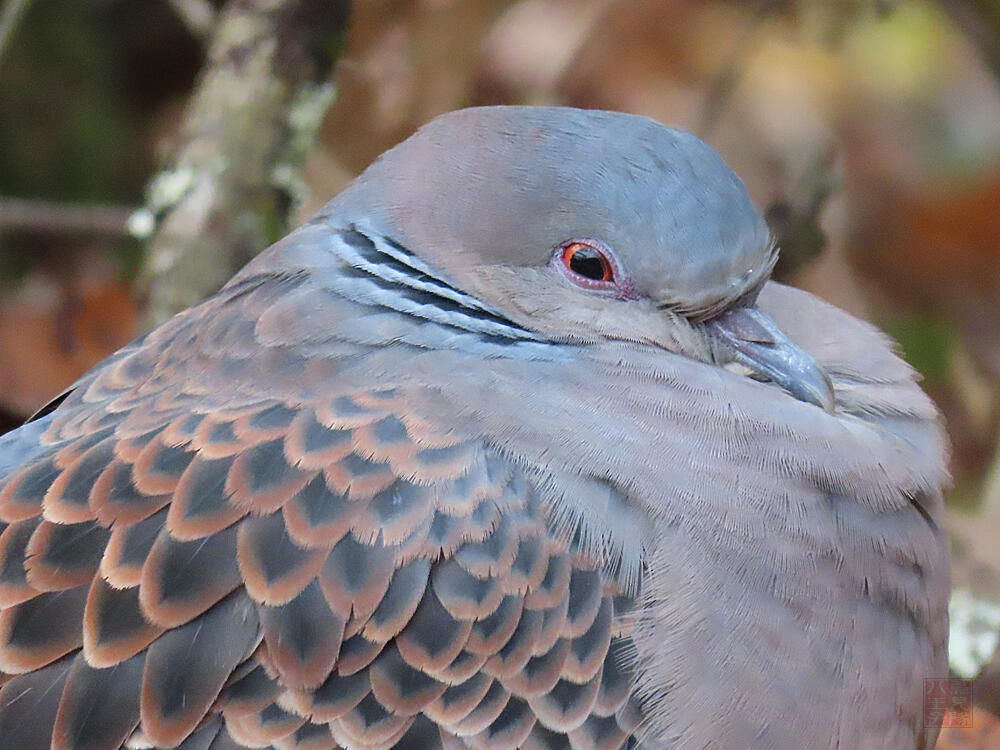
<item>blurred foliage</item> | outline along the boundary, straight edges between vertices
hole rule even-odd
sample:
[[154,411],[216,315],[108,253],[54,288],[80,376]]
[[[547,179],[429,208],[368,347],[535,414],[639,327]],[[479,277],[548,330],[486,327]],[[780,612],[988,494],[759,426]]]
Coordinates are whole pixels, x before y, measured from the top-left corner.
[[[202,61],[202,49],[166,3],[129,0],[48,0],[29,4],[0,61],[0,195],[68,202],[137,204],[157,159],[157,148],[173,125]],[[6,232],[0,240],[0,281],[23,278],[34,265],[62,264],[73,251],[62,243],[53,249],[51,237],[34,232]],[[135,271],[142,248],[134,241],[120,239],[106,243],[107,254],[125,274]],[[76,247],[79,241],[63,237]]]
[[908,314],[892,314],[881,317],[883,329],[899,343],[902,355],[922,374],[925,380],[925,387],[941,387],[946,384],[950,374],[950,364],[953,346],[956,342],[958,333],[955,328],[947,318],[926,313],[917,312]]
[[[957,506],[980,515],[955,514],[956,581],[1000,598],[1000,555],[993,552],[1000,529],[1000,314],[1000,4],[989,0],[358,0],[335,81],[339,93],[308,163],[306,213],[320,206],[379,154],[436,114],[462,106],[497,103],[554,103],[643,113],[703,135],[741,175],[783,242],[782,277],[887,328],[941,406],[953,440]],[[36,0],[0,56],[0,272],[0,322],[0,348],[0,402],[11,424],[135,333],[137,313],[122,273],[136,260],[136,245],[120,238],[54,232],[44,226],[3,230],[3,197],[138,205],[161,154],[174,145],[185,101],[204,59],[202,31],[187,28],[175,10],[184,0]]]
[[156,158],[149,132],[164,103],[172,97],[184,98],[202,61],[200,47],[166,3],[129,0],[47,0],[32,3],[8,45],[0,70],[0,144],[0,190],[3,194],[105,202],[138,200]]
[[0,107],[0,136],[5,146],[0,152],[0,190],[13,195],[47,195],[59,199],[105,200],[126,198],[142,186],[142,176],[125,167],[143,153],[132,116],[118,86],[108,85],[117,78],[113,47],[103,43],[94,14],[81,3],[34,3],[14,36],[0,72],[0,88],[4,93]]

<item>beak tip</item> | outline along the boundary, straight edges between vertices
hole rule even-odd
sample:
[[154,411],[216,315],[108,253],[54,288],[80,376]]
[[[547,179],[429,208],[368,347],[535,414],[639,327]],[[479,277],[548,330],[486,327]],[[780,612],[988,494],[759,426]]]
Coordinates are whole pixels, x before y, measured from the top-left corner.
[[803,400],[811,402],[820,407],[825,411],[832,414],[836,409],[836,398],[832,383],[826,373],[821,369],[817,369],[817,373],[819,374],[822,381],[822,386],[811,393],[814,398],[804,398]]
[[796,367],[777,372],[772,369],[773,380],[792,396],[796,399],[819,407],[828,413],[834,413],[836,409],[836,398],[832,383],[828,375],[812,358],[804,359],[801,352],[797,352]]

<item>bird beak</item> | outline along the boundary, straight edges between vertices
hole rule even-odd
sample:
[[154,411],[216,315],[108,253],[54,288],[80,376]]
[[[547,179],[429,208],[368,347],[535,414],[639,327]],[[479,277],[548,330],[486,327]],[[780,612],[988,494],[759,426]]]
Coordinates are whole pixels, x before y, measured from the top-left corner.
[[813,357],[789,340],[771,318],[755,307],[738,307],[726,311],[704,324],[712,342],[713,355],[720,366],[734,361],[748,368],[761,379],[774,382],[799,400],[819,406],[829,412],[834,411],[835,399],[830,379]]

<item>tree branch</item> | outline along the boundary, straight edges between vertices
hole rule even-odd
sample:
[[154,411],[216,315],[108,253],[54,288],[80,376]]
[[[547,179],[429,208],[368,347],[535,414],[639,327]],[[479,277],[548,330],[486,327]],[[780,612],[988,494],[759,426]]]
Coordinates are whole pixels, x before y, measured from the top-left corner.
[[3,56],[7,46],[13,34],[24,15],[32,0],[6,0],[0,12],[0,62],[2,62]]
[[0,196],[0,231],[11,229],[68,233],[81,233],[111,235],[123,235],[128,232],[129,220],[133,213],[133,208],[120,206],[60,203],[38,200],[27,200]]
[[178,16],[185,24],[192,35],[202,41],[210,36],[216,20],[215,10],[207,0],[169,0],[170,5]]
[[147,300],[146,324],[152,326],[215,291],[236,269],[285,233],[290,215],[305,190],[300,174],[304,159],[333,95],[330,74],[347,23],[348,0],[231,0],[220,16],[209,48],[208,61],[186,112],[181,143],[169,167],[151,180],[147,207],[148,225],[154,229],[143,277]]

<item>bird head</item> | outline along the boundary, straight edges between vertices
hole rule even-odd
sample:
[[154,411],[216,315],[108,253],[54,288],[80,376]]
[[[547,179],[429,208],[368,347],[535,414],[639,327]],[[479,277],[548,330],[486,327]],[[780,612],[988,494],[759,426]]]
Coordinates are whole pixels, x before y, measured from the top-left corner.
[[430,274],[480,300],[487,308],[546,339],[584,344],[612,340],[657,346],[700,361],[741,368],[752,378],[776,383],[798,399],[833,410],[833,394],[829,379],[810,356],[790,341],[754,303],[773,266],[776,255],[773,240],[741,181],[712,149],[696,137],[639,116],[611,112],[541,107],[487,107],[462,110],[437,118],[377,161],[327,209],[329,214],[357,215],[425,261]]

